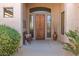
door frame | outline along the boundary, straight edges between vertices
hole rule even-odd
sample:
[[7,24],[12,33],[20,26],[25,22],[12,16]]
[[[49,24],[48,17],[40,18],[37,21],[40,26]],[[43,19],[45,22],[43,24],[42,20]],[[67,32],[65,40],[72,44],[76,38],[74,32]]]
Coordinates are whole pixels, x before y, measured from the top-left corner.
[[[29,17],[31,15],[34,17],[33,19],[34,19],[33,23],[34,21],[34,35],[33,40],[36,40],[36,32],[35,27],[36,29],[35,25],[35,15],[38,14],[44,14],[45,16],[45,30],[44,28],[45,32],[45,36],[44,34],[45,38],[45,40],[50,40],[52,36],[50,38],[47,37],[47,15],[50,15],[51,17],[51,13],[41,13],[37,12],[39,13],[29,13]],[[52,24],[52,16],[51,18],[51,26]],[[51,34],[52,35],[52,31]],[[29,19],[30,19],[31,18],[29,18]],[[30,22],[29,21],[29,23],[30,23]],[[52,26],[51,27],[52,29]],[[30,31],[29,30],[29,32],[30,32]]]

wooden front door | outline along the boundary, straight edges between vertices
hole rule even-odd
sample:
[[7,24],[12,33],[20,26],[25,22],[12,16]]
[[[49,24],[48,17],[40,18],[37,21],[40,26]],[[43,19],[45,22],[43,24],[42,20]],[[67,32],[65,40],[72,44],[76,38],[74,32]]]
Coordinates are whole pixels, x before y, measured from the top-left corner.
[[43,14],[36,14],[35,19],[36,26],[35,24],[36,28],[36,40],[44,40],[45,38],[45,15]]

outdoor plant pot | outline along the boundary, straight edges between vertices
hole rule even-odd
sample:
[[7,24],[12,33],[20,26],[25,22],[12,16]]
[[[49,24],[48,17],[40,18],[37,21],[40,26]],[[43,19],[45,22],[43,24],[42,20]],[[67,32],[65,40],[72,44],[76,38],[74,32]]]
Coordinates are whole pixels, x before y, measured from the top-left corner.
[[57,40],[57,33],[55,31],[53,35],[53,40],[57,41],[55,40]]

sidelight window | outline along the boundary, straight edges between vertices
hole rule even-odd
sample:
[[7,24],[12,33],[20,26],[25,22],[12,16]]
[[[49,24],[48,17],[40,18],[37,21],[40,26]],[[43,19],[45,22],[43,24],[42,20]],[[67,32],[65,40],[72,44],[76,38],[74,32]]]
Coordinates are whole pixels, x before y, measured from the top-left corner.
[[51,36],[51,16],[49,14],[47,17],[47,37],[50,38]]
[[29,23],[30,27],[29,25],[30,29],[29,27],[30,31],[31,34],[33,38],[34,36],[34,21],[33,23],[34,16],[32,15],[30,15]]

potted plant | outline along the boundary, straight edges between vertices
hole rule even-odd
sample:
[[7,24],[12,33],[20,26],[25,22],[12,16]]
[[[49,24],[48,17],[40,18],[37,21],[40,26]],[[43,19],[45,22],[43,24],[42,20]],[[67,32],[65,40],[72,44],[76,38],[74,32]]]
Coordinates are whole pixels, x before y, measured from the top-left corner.
[[57,40],[57,35],[56,31],[54,31],[53,36],[53,40],[57,41],[55,40]]
[[16,52],[19,46],[20,40],[20,35],[16,30],[4,25],[0,25],[0,56],[7,56],[14,55]]
[[70,31],[65,33],[69,40],[69,43],[65,43],[64,45],[64,49],[71,52],[75,55],[77,55],[75,56],[79,55],[79,32],[75,30],[76,31],[68,30]]

